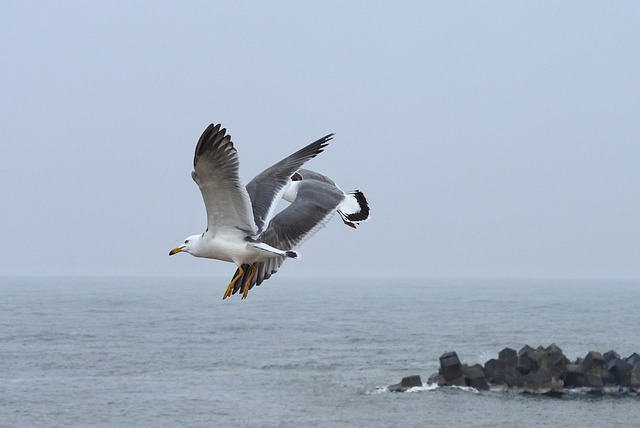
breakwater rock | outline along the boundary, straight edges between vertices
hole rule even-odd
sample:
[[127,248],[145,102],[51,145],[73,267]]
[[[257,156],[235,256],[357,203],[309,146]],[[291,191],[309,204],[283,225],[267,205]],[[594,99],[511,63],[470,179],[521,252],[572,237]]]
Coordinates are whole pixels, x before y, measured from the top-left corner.
[[[455,352],[444,353],[440,358],[440,368],[438,372],[429,377],[428,383],[443,386],[461,386],[472,387],[478,390],[512,390],[525,393],[551,395],[560,395],[569,389],[578,389],[591,393],[617,394],[624,393],[640,393],[640,355],[635,353],[625,359],[613,351],[603,353],[591,351],[584,357],[571,362],[557,345],[553,344],[545,348],[541,346],[534,348],[526,345],[518,351],[507,347],[498,353],[497,358],[488,360],[483,365],[479,364],[469,365],[462,363]],[[393,391],[402,391],[407,389],[398,387],[403,383],[388,388]]]
[[387,388],[393,392],[405,392],[414,387],[420,387],[423,385],[421,379],[419,375],[414,375],[412,376],[404,377],[399,384],[392,385]]

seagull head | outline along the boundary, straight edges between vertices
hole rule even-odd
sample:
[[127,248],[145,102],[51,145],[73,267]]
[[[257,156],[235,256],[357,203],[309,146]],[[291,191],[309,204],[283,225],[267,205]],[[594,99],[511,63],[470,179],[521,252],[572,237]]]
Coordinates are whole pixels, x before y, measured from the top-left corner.
[[197,245],[201,239],[201,235],[193,235],[186,238],[183,243],[169,252],[169,256],[176,254],[180,252],[185,252],[193,255],[196,250]]

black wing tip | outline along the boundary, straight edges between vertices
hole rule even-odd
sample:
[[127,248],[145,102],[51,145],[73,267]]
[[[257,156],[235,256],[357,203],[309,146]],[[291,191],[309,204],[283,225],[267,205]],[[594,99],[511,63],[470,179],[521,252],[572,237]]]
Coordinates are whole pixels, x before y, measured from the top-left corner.
[[226,133],[226,128],[222,128],[222,124],[215,124],[211,123],[203,132],[201,136],[199,141],[204,141],[202,142],[208,141],[214,138],[219,135],[222,137],[224,137]]
[[323,148],[327,146],[331,140],[333,140],[335,133],[330,133],[321,138],[319,141],[322,141],[321,145],[322,147]]
[[[220,129],[222,125],[220,124],[216,124],[213,123],[209,124],[205,130],[205,132],[210,131],[215,129],[216,131],[216,133]],[[224,131],[224,128],[223,129]]]
[[335,134],[336,133],[330,133],[312,143],[308,146],[306,147],[312,148],[315,152],[311,155],[311,159],[312,158],[323,152],[325,148],[329,145],[329,143],[333,138]]
[[196,146],[194,157],[194,168],[198,158],[206,151],[210,149],[214,144],[220,142],[224,139],[227,138],[232,146],[233,144],[231,141],[231,136],[227,134],[226,128],[223,128],[221,124],[217,124],[211,123],[207,127],[203,132],[200,137]]

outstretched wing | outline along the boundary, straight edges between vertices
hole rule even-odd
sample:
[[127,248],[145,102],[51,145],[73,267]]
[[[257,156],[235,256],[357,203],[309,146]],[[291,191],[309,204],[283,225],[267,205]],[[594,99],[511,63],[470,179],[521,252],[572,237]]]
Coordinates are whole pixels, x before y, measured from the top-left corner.
[[238,155],[230,136],[226,134],[226,130],[219,125],[210,124],[204,131],[197,144],[194,157],[194,169],[192,177],[199,187],[206,207],[208,227],[207,231],[213,235],[226,232],[236,233],[240,231],[252,236],[257,235],[257,228],[254,222],[250,198],[245,187],[240,183],[239,174],[239,162]]
[[270,222],[266,230],[259,236],[260,240],[277,248],[288,249],[294,249],[298,247],[323,227],[336,214],[336,208],[344,198],[344,193],[334,185],[312,179],[304,179],[300,181],[294,181],[290,184],[297,187],[297,195],[291,204],[275,216]]
[[258,235],[262,232],[272,217],[285,188],[290,181],[293,174],[305,163],[323,151],[335,134],[328,134],[294,153],[268,168],[259,174],[247,184],[246,188],[252,203],[254,220],[258,230]]
[[[293,181],[290,186],[297,186],[297,195],[291,204],[272,219],[264,232],[259,236],[259,240],[280,249],[291,250],[298,247],[323,227],[336,214],[336,209],[345,197],[343,192],[334,184],[314,179],[304,179],[300,181]],[[250,285],[250,290],[255,285],[259,285],[277,271],[286,259],[283,256],[256,264],[256,273]],[[233,293],[235,294],[245,283],[249,279],[250,266],[243,266],[244,274],[236,283]]]

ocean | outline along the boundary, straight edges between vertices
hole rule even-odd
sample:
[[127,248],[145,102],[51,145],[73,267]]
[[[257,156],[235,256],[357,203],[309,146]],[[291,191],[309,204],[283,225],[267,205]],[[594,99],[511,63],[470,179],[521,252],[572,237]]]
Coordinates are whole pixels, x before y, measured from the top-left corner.
[[602,352],[614,350],[624,357],[640,350],[640,280],[521,280],[357,279],[295,279],[277,276],[252,291],[244,302],[236,296],[222,301],[226,278],[0,278],[0,427],[181,427],[237,427],[548,426],[582,427],[595,426],[640,426],[640,396],[613,397],[572,393],[556,398],[462,388],[424,386],[405,393],[389,392],[386,387],[410,375],[419,374],[424,381],[438,370],[440,354],[455,350],[464,364],[484,363],[504,348],[557,344],[572,361],[592,350]]

